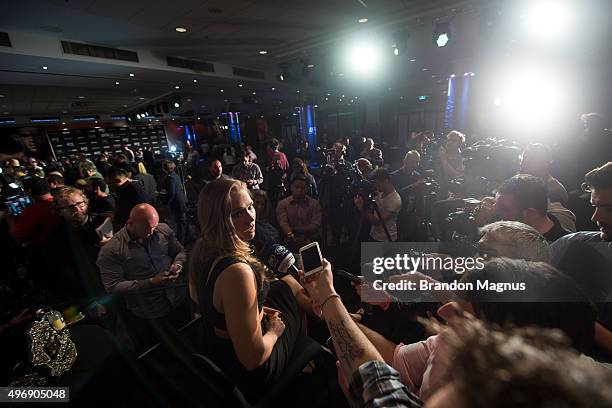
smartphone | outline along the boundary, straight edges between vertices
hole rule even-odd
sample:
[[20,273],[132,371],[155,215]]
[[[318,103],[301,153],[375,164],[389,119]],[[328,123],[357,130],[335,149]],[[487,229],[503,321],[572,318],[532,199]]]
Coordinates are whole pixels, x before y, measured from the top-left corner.
[[314,242],[301,247],[299,251],[302,261],[304,271],[304,275],[307,276],[314,274],[322,270],[322,257],[320,249],[318,242]]
[[16,197],[11,197],[6,200],[6,206],[13,216],[18,216],[26,208],[33,203],[30,197],[26,196],[14,196]]
[[344,270],[336,270],[336,275],[347,279],[357,284],[363,284],[366,282],[361,278],[356,276]]

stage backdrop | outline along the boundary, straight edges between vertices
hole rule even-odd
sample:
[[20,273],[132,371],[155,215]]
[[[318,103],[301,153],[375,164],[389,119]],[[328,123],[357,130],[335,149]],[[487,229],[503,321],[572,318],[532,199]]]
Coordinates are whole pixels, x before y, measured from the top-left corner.
[[72,129],[63,131],[49,131],[48,136],[55,153],[58,158],[68,155],[75,155],[79,153],[84,153],[87,157],[96,156],[104,152],[111,154],[121,152],[121,146],[124,142],[133,149],[140,147],[142,148],[150,146],[155,154],[165,154],[168,149],[168,143],[164,126],[158,125],[151,126],[117,127]]

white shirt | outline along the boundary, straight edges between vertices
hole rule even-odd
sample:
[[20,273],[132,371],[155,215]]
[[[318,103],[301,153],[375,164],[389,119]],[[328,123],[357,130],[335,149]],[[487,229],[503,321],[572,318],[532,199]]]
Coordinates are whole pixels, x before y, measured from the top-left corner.
[[[380,210],[381,214],[389,212],[393,214],[385,223],[390,236],[393,242],[397,240],[397,217],[402,205],[402,201],[400,196],[394,189],[393,192],[384,197],[380,194],[375,200]],[[372,225],[371,227],[370,234],[371,238],[377,241],[388,241],[384,229],[382,225]]]

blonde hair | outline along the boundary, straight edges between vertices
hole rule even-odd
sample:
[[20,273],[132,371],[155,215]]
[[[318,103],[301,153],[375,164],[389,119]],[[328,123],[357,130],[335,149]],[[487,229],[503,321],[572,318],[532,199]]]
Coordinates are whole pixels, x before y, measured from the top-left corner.
[[145,166],[144,163],[140,162],[139,162],[137,166],[138,168],[138,172],[141,174],[147,174],[147,171]]
[[233,256],[245,260],[255,272],[258,289],[260,288],[265,276],[265,268],[257,258],[252,255],[253,251],[248,242],[243,241],[238,235],[231,218],[232,202],[232,195],[242,191],[249,192],[244,183],[233,179],[218,179],[207,184],[200,193],[198,198],[197,213],[200,226],[200,238],[196,241],[190,257],[190,273],[194,283],[199,286],[199,282],[205,282],[209,270],[204,270],[207,262],[220,256]]

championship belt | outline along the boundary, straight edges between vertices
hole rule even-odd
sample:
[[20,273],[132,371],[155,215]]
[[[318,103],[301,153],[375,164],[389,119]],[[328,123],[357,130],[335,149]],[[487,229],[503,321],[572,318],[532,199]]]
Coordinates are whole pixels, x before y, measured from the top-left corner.
[[58,311],[41,309],[37,311],[35,320],[28,331],[28,335],[31,347],[32,363],[36,366],[45,366],[49,368],[52,377],[59,377],[65,372],[70,370],[76,360],[77,352],[75,345],[71,339],[70,334],[63,317]]

